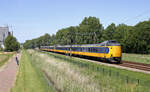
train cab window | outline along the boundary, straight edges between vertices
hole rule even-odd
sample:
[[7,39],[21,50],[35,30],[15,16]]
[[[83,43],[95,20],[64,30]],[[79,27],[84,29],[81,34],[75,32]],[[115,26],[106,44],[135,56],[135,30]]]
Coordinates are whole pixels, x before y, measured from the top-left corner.
[[107,46],[111,46],[119,44],[119,43],[113,40],[112,40],[108,42],[107,45]]
[[113,41],[109,41],[109,43],[116,43],[118,42],[111,40]]

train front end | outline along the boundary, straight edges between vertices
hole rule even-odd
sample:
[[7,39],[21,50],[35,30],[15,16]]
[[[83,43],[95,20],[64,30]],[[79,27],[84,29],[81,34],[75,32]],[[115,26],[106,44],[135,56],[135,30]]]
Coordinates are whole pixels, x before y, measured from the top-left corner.
[[111,60],[116,62],[121,63],[122,51],[121,46],[118,42],[114,41],[109,41],[108,44],[110,48],[108,49],[112,49],[109,51],[111,51],[110,54],[110,58]]
[[121,63],[122,52],[121,47],[122,46],[112,46],[112,52],[113,50],[111,58],[119,63]]

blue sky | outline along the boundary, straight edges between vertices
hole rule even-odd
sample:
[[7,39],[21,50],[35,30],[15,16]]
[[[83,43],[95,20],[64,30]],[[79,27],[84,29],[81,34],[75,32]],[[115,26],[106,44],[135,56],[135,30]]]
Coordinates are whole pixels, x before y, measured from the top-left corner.
[[113,22],[117,25],[121,23],[124,23],[130,25],[134,25],[140,21],[148,20],[150,17],[150,0],[0,0],[0,26],[8,25],[11,26],[10,30],[13,30],[15,35],[19,41],[19,42],[23,42],[26,40],[38,37],[46,33],[53,34],[55,34],[59,29],[71,26],[75,26],[79,24],[83,19],[84,17],[93,16],[98,17],[105,28],[110,24]]

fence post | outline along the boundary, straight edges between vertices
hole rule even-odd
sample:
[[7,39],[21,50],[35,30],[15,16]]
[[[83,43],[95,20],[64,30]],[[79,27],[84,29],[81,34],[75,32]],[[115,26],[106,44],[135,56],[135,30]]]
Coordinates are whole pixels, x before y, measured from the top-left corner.
[[137,79],[138,84],[139,86],[140,81],[141,80]]
[[99,71],[99,67],[95,68],[98,70],[96,71]]
[[104,73],[104,68],[102,69],[103,71],[103,75]]
[[87,65],[88,71],[88,75],[89,73],[89,65]]
[[119,72],[117,72],[117,76],[119,79]]
[[109,70],[109,76],[111,76],[111,70]]
[[126,81],[128,85],[129,80],[128,82],[128,76],[126,76]]

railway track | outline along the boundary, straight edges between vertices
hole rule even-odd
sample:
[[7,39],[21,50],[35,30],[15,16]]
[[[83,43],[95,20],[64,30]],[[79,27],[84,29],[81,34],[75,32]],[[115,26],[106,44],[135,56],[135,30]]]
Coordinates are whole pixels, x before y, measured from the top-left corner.
[[[140,70],[147,72],[149,72],[150,74],[150,64],[139,63],[137,62],[126,61],[122,61],[122,63],[121,64],[117,64],[114,62],[104,62],[106,61],[99,62],[99,60],[86,58],[82,58],[82,59],[87,60],[90,62],[96,62],[94,63],[102,64],[114,67],[115,65],[117,67],[118,65],[120,69],[120,67],[131,68],[130,70],[135,69]],[[135,71],[136,71],[137,70],[135,70]]]
[[150,71],[150,64],[146,64],[134,62],[124,61],[123,62],[122,64],[119,64],[119,66],[127,67],[137,69],[146,71]]

